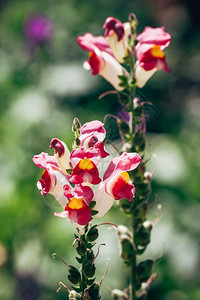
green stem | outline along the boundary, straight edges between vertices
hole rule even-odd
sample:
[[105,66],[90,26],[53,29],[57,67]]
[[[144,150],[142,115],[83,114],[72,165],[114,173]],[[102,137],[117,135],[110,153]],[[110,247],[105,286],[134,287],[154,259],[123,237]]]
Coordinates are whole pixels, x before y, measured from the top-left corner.
[[130,106],[130,121],[129,125],[130,131],[130,138],[131,144],[133,143],[133,139],[135,131],[135,122],[136,122],[135,118],[134,105],[133,101],[135,92],[135,88],[131,88],[130,91],[130,96],[131,94],[130,99],[131,97]]
[[[135,87],[131,87],[130,90],[130,100],[131,98],[130,107],[130,111],[131,109],[130,116],[130,125],[129,123],[130,131],[130,139],[132,147],[132,148],[134,147],[133,142],[133,140],[135,132],[135,121],[136,123],[135,116],[134,105],[133,101],[135,94]],[[136,252],[134,252],[134,254],[132,258],[131,267],[131,299],[134,300],[136,299]],[[133,223],[134,211],[132,214],[132,226],[133,240],[134,238],[134,221]],[[134,244],[134,241],[133,242]]]
[[[131,300],[136,300],[136,254],[134,251],[134,255],[132,259],[131,266]],[[134,226],[132,226],[133,236],[134,234]]]
[[[84,293],[85,288],[87,288],[87,279],[84,273],[84,266],[86,259],[86,253],[82,256],[81,257],[83,260],[81,268],[81,280],[80,287],[82,291],[81,290],[81,295],[83,299]],[[81,235],[80,238],[83,242],[84,244],[85,242],[85,235]]]

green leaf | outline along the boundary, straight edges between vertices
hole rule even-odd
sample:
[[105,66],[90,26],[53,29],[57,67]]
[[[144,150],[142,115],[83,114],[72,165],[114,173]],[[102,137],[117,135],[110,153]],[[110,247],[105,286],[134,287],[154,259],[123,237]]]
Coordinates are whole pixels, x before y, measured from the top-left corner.
[[89,207],[91,210],[93,209],[96,204],[96,202],[95,201],[91,201]]
[[81,264],[83,261],[83,259],[78,257],[76,257],[77,261]]
[[98,215],[98,211],[94,210],[91,210],[92,216],[96,215],[97,213]]

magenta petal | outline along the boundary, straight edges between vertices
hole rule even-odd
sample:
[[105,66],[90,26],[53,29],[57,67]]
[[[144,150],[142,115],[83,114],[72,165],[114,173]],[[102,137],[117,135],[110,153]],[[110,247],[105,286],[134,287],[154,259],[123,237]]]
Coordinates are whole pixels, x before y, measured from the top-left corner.
[[33,161],[37,167],[45,169],[47,169],[48,165],[48,164],[53,166],[59,168],[57,164],[57,161],[55,157],[53,156],[49,156],[47,153],[43,152],[38,155],[36,155],[33,157]]
[[78,36],[77,41],[80,47],[84,50],[94,52],[96,49],[97,47],[100,51],[104,51],[110,54],[111,55],[113,55],[108,42],[105,37],[101,36],[94,36],[90,33],[86,33],[86,34],[82,36]]
[[78,222],[76,222],[80,225],[85,225],[87,224],[92,220],[91,211],[86,212],[84,211],[85,212],[80,212],[79,215]]
[[103,180],[105,180],[109,178],[110,176],[114,176],[124,171],[130,171],[134,169],[138,166],[141,161],[141,157],[136,153],[130,153],[124,152],[123,154],[118,157],[114,158],[109,165],[104,175]]
[[142,33],[137,36],[137,40],[141,43],[153,44],[158,45],[164,45],[166,48],[169,44],[171,39],[171,35],[169,33],[165,32],[165,28],[163,27],[154,28],[147,26]]

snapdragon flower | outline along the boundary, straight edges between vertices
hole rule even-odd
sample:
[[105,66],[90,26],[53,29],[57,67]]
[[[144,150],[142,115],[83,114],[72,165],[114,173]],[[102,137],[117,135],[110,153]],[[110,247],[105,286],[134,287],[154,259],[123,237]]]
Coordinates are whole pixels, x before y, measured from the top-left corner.
[[103,125],[105,125],[101,122],[96,120],[97,121],[93,121],[85,123],[80,129],[80,135],[79,139],[81,143],[80,145],[86,147],[84,148],[89,148],[93,147],[97,149],[99,149],[101,158],[104,158],[110,155],[109,153],[105,151],[103,142],[106,136],[106,131]]
[[62,207],[65,207],[67,200],[63,193],[63,186],[68,185],[69,185],[68,176],[65,174],[63,172],[58,165],[57,162],[56,158],[54,156],[50,156],[46,153],[42,152],[42,153],[33,157],[33,161],[37,167],[45,169],[42,175],[42,178],[37,182],[37,186],[43,196],[47,195],[49,193],[53,195],[54,197]]
[[125,62],[124,61],[124,59],[128,54],[129,46],[128,41],[129,43],[129,37],[131,34],[131,27],[130,22],[123,23],[117,19],[112,17],[108,17],[105,22],[103,26],[105,30],[105,35],[107,39],[113,54],[114,54],[115,58],[121,63]]
[[137,56],[137,61],[135,67],[135,74],[137,85],[139,88],[143,87],[148,80],[156,71],[161,70],[165,70],[166,72],[170,72],[170,69],[169,69],[165,59],[165,53],[162,51],[167,47],[168,47],[170,43],[171,37],[169,33],[165,32],[164,27],[156,28],[149,27],[145,27],[143,32],[137,36],[138,43],[135,48],[136,58]]
[[120,91],[124,89],[121,85],[120,87],[121,81],[119,77],[124,75],[128,73],[118,62],[114,57],[107,40],[102,36],[98,36],[96,37],[89,33],[87,33],[83,36],[78,36],[77,41],[78,43],[83,50],[89,51],[89,60],[84,62],[84,68],[87,70],[91,70],[93,75],[99,74],[111,84],[116,90]]
[[[70,153],[65,143],[55,138],[51,140],[50,146],[55,152],[54,156],[50,156],[46,153],[42,152],[41,154],[34,156],[33,160],[36,166],[45,169],[41,179],[38,181],[37,186],[41,191],[42,195],[52,194],[65,210],[60,213],[55,212],[55,216],[66,218],[77,227],[84,226],[92,220],[92,210],[95,210],[95,216],[98,217],[104,216],[112,206],[115,200],[126,199],[131,202],[135,193],[135,187],[130,181],[128,172],[136,168],[141,161],[140,156],[136,153],[124,153],[112,160],[106,169],[102,180],[99,175],[99,162],[109,154],[105,151],[103,143],[106,136],[106,132],[102,122],[96,120],[85,124],[80,129],[80,147],[73,149]],[[92,200],[94,204],[91,211],[90,205]],[[100,148],[99,143],[102,145]]]

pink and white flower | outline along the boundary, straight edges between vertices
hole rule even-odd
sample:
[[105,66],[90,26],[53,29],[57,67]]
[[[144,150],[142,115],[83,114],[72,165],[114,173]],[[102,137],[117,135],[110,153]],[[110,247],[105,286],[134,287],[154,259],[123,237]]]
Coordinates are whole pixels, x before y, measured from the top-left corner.
[[103,26],[105,30],[105,35],[107,39],[113,54],[114,54],[115,58],[121,63],[125,62],[124,61],[124,57],[128,55],[129,46],[128,41],[131,34],[131,27],[130,22],[123,23],[117,19],[112,17],[108,17],[105,22]]
[[94,201],[96,201],[96,204],[93,210],[97,210],[99,212],[95,217],[101,217],[110,209],[113,204],[114,200],[126,199],[131,202],[134,196],[135,192],[135,187],[130,181],[129,175],[127,171],[132,171],[138,166],[141,161],[141,157],[136,153],[128,153],[124,152],[123,154],[118,157],[114,158],[109,165],[104,175],[102,184],[95,191]]
[[165,32],[164,27],[155,28],[149,27],[145,27],[143,32],[137,36],[138,43],[135,48],[137,60],[135,67],[135,75],[138,87],[143,87],[147,81],[156,71],[161,70],[165,70],[166,72],[170,72],[170,69],[169,69],[165,59],[165,55],[163,51],[166,47],[168,47],[170,43],[171,37],[169,33]]
[[91,148],[93,149],[88,149],[88,150],[83,147],[79,147],[81,148],[74,149],[71,153],[70,158],[73,169],[70,180],[73,184],[80,184],[84,182],[85,183],[98,184],[101,182],[101,178],[99,176],[99,172],[97,168],[98,163],[101,158],[99,149]]
[[56,138],[55,138],[51,140],[50,144],[50,148],[55,150],[55,156],[57,160],[57,162],[59,166],[65,174],[67,174],[67,170],[70,169],[71,169],[70,158],[70,152],[68,148],[64,142]]
[[109,165],[104,175],[103,180],[105,183],[105,191],[110,195],[112,195],[115,200],[123,199],[124,198],[131,202],[133,197],[134,197],[135,192],[135,188],[133,184],[129,183],[129,175],[126,171],[131,171],[135,169],[139,164],[141,161],[141,157],[136,153],[128,153],[124,152],[124,153],[120,155],[120,156],[113,159]]
[[106,136],[106,131],[103,125],[105,125],[101,122],[96,120],[94,121],[88,122],[83,125],[80,129],[80,135],[79,139],[81,142],[81,146],[82,146],[88,149],[89,148],[93,147],[97,149],[99,149],[101,158],[104,158],[110,155],[110,154],[105,151],[103,142]]
[[65,186],[64,187],[64,194],[68,199],[69,201],[65,207],[64,211],[60,213],[54,213],[55,216],[58,216],[62,218],[68,217],[71,223],[77,224],[82,226],[88,224],[92,219],[92,214],[89,205],[94,195],[92,190],[91,188],[87,186],[78,185],[73,189],[67,185]]
[[118,76],[121,76],[127,74],[127,72],[117,61],[113,56],[112,52],[106,39],[102,36],[98,36],[96,37],[89,33],[87,33],[83,36],[79,36],[77,39],[78,43],[83,50],[89,51],[89,60],[84,62],[84,68],[87,70],[91,70],[93,75],[99,74],[107,80],[110,84],[114,86],[115,89],[120,91],[125,88],[120,86],[121,81]]
[[64,174],[58,165],[55,157],[54,156],[50,156],[46,153],[42,152],[42,153],[33,157],[33,161],[37,167],[45,169],[42,175],[42,178],[37,182],[37,186],[40,191],[41,189],[41,194],[44,196],[48,194],[52,194],[59,203],[61,206],[66,207],[65,206],[67,202],[65,195],[64,197],[63,186],[65,185],[69,185],[68,176]]

